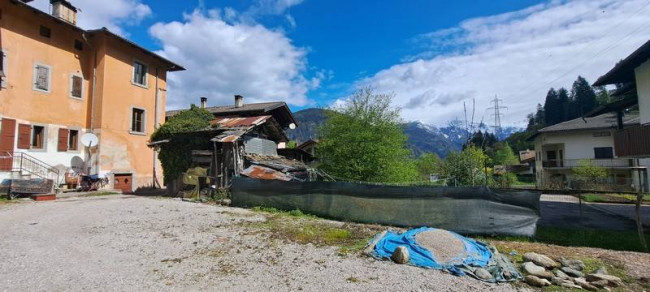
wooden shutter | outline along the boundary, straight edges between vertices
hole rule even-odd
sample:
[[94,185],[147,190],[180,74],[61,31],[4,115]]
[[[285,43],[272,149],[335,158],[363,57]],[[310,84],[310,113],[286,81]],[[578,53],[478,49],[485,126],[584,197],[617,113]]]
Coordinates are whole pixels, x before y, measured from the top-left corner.
[[67,129],[59,129],[58,135],[58,139],[57,150],[60,152],[64,152],[68,150],[68,138],[69,130]]
[[48,80],[49,76],[49,70],[47,67],[41,66],[37,66],[36,69],[36,86],[38,89],[45,90],[45,91],[49,90],[49,84]]
[[19,124],[18,131],[18,139],[17,148],[20,149],[30,149],[30,145],[31,131],[32,130],[31,125],[23,124]]
[[81,98],[82,96],[82,78],[78,76],[72,76],[72,86],[71,95],[74,97]]

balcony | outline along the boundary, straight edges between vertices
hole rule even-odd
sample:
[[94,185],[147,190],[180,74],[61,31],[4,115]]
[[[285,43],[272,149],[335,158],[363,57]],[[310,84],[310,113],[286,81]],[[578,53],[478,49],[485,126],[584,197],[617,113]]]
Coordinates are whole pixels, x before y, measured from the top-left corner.
[[632,127],[626,128],[615,133],[614,138],[616,156],[623,157],[650,157],[650,126],[646,125],[638,125]]
[[582,159],[544,160],[542,164],[544,168],[573,168],[584,165],[585,161],[589,162],[591,166],[597,166],[607,168],[630,168],[634,167],[633,159],[623,159],[620,158],[616,159]]

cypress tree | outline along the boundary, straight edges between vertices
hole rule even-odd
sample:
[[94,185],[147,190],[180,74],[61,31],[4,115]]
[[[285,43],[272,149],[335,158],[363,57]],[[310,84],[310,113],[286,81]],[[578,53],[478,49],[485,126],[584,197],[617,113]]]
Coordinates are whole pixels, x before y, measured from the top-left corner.
[[561,119],[562,111],[560,107],[558,107],[558,95],[557,91],[552,87],[547,93],[544,105],[545,119],[545,124],[548,126],[553,125],[559,123]]

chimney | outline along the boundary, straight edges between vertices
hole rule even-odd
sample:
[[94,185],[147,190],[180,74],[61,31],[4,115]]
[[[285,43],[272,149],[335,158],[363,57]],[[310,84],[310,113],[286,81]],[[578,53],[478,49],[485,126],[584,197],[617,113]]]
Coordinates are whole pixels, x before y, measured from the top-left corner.
[[200,107],[202,108],[206,108],[207,102],[207,97],[201,97],[200,100]]
[[244,106],[244,97],[241,95],[235,95],[235,108],[239,108]]
[[76,25],[77,12],[77,8],[72,5],[69,1],[63,0],[50,0],[50,4],[52,5],[52,14],[53,16],[75,25]]

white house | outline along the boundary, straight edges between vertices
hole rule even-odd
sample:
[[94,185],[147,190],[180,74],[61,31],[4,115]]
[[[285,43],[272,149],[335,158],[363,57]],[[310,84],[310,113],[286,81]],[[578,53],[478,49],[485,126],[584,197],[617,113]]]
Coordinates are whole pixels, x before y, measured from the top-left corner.
[[[618,123],[616,114],[608,113],[588,118],[578,118],[541,129],[533,136],[536,156],[536,179],[538,188],[545,189],[589,189],[609,191],[633,191],[639,188],[647,186],[646,168],[647,164],[639,164],[636,159],[622,158],[616,155],[614,136],[617,131]],[[574,175],[574,169],[585,164],[603,167],[607,170],[607,178],[603,179],[596,185],[586,185]],[[629,127],[639,125],[639,117],[635,113],[622,116],[623,127]]]

